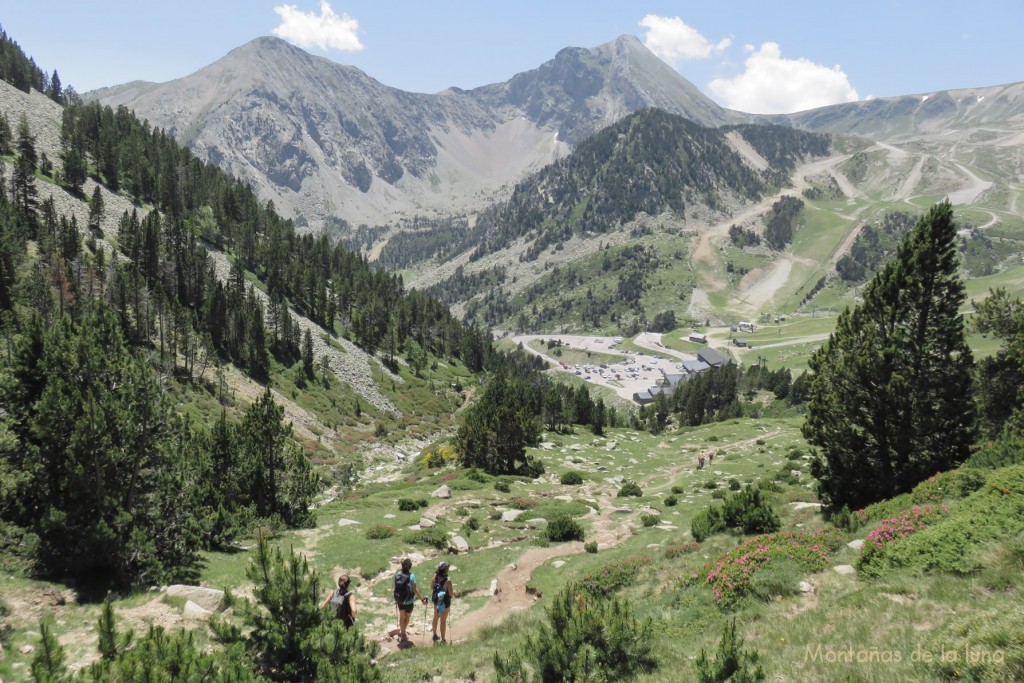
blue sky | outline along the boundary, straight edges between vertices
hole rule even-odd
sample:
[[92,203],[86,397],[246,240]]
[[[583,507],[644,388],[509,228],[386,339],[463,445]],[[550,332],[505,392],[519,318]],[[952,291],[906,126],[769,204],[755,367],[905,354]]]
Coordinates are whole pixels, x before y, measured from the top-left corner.
[[0,25],[46,70],[58,69],[63,82],[82,92],[137,79],[162,82],[190,74],[257,36],[277,34],[315,54],[356,66],[386,85],[417,92],[437,92],[453,85],[466,89],[503,80],[548,61],[564,46],[594,47],[628,32],[637,36],[702,91],[724,106],[751,112],[772,113],[867,97],[924,93],[936,90],[1001,84],[1024,80],[1019,44],[1024,23],[1024,3],[1019,0],[936,1],[914,0],[867,0],[848,2],[790,0],[776,3],[742,0],[722,2],[619,0],[493,2],[489,0],[388,1],[384,0],[204,0],[151,1],[101,0],[0,0]]

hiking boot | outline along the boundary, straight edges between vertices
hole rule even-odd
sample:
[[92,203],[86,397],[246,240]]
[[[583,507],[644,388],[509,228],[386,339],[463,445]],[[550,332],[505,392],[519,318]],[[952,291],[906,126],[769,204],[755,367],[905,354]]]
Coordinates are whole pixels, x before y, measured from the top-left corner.
[[434,635],[433,633],[432,639],[435,643],[436,642],[442,639],[435,633]]

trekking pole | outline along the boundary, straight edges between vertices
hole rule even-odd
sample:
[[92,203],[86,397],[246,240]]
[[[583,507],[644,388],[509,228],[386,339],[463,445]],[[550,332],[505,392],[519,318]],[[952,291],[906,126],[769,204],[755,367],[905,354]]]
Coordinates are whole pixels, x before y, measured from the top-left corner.
[[423,618],[421,626],[421,645],[425,647],[425,626],[426,622],[427,606],[424,602],[423,609]]

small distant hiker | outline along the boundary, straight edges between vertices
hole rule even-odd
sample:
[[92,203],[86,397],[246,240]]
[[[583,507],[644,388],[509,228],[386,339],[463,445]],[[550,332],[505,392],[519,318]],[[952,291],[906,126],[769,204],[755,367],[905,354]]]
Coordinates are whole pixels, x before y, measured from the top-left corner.
[[[432,641],[446,643],[446,624],[453,595],[453,587],[448,575],[449,569],[449,563],[442,561],[438,566],[433,581],[431,599],[434,605],[434,610],[432,626],[433,636]],[[440,637],[438,633],[438,625],[440,621]]]
[[708,453],[708,462],[709,466],[712,463],[715,456],[717,452],[716,449],[711,449]]
[[350,583],[350,577],[347,575],[343,575],[338,578],[338,588],[331,591],[320,607],[325,608],[329,604],[334,608],[336,617],[344,622],[346,629],[350,628],[355,624],[357,613],[355,594],[349,589]]
[[703,469],[705,464],[705,458],[704,454],[701,454],[698,458],[698,469]]
[[416,583],[416,576],[411,573],[412,563],[411,559],[406,558],[402,560],[400,571],[395,574],[394,581],[394,599],[399,612],[399,629],[400,641],[408,641],[407,632],[408,624],[417,599],[421,600],[423,604],[427,605],[428,599],[421,594]]

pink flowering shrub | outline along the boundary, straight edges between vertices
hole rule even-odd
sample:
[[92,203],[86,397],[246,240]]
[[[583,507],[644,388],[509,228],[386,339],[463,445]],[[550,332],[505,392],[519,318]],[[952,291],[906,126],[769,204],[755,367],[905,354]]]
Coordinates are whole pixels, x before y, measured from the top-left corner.
[[931,524],[945,517],[949,512],[949,506],[929,506],[916,506],[900,515],[881,521],[865,538],[865,542],[857,561],[858,569],[868,576],[876,575],[873,564],[887,545],[906,537],[926,528]]
[[823,570],[830,564],[829,557],[844,541],[844,533],[832,527],[811,532],[784,532],[760,536],[744,541],[703,568],[698,578],[714,592],[715,601],[722,606],[731,606],[744,596],[752,593],[753,582],[758,574],[784,562],[796,565],[804,572],[815,572]]

